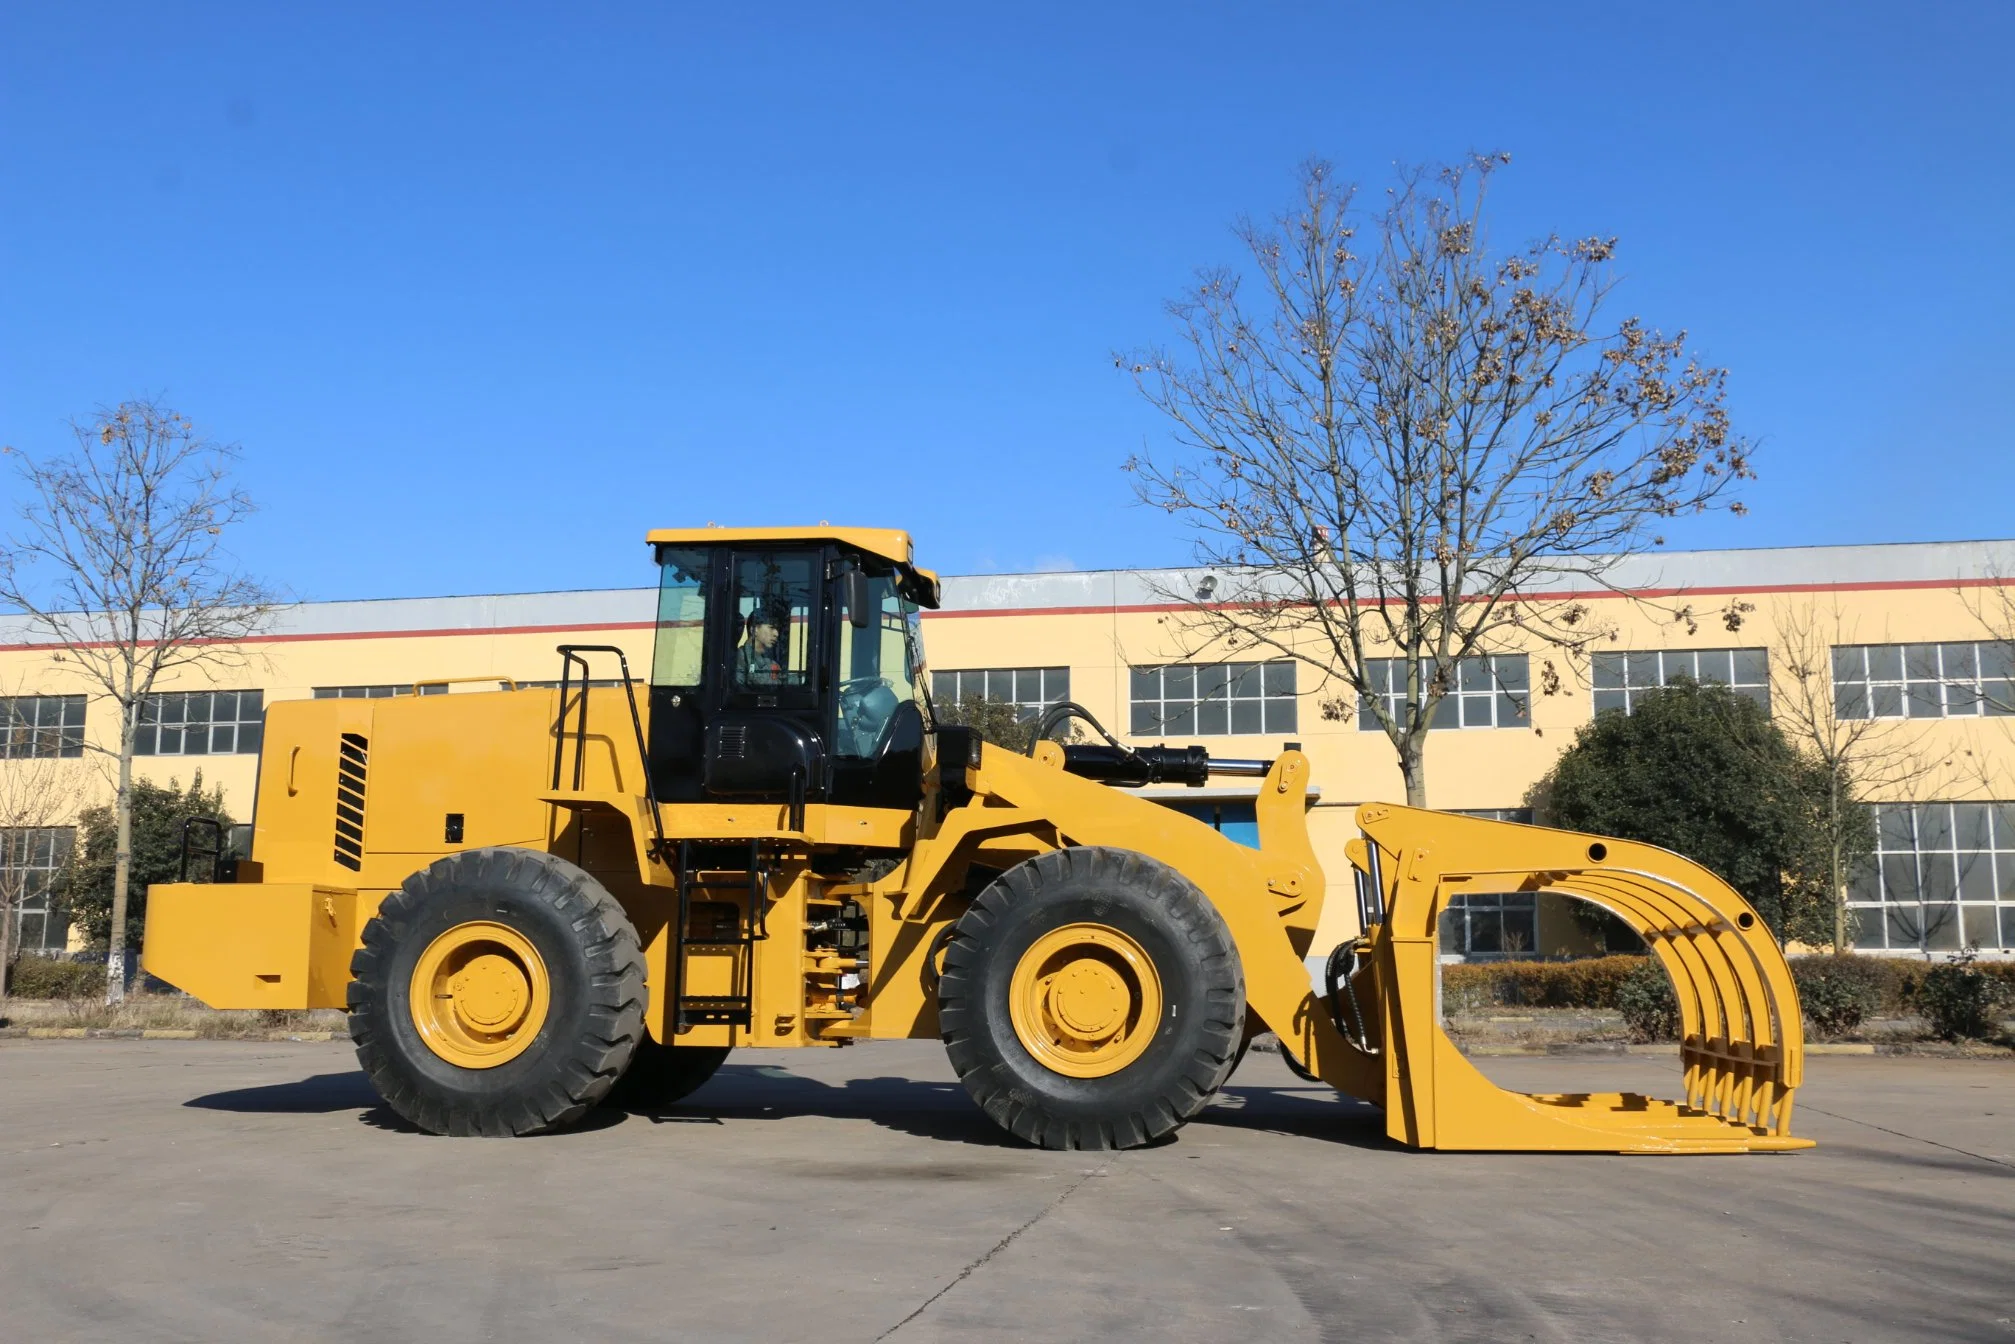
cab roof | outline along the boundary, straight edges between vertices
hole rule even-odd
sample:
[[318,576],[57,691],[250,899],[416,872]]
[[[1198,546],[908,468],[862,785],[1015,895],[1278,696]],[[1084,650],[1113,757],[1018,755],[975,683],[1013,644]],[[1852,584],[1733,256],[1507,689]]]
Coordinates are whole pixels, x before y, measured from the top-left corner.
[[710,525],[702,528],[654,529],[646,537],[647,543],[696,546],[818,542],[828,541],[849,546],[904,566],[913,566],[913,547],[909,535],[902,530],[822,526],[815,527],[753,528],[729,528]]
[[647,533],[646,542],[653,545],[715,546],[720,545],[758,545],[776,543],[830,542],[848,546],[889,561],[910,572],[918,582],[915,597],[927,608],[936,608],[940,600],[940,581],[936,574],[914,564],[912,540],[907,532],[895,529],[838,527],[822,524],[816,527],[752,528],[729,528],[712,525],[700,528],[657,529]]

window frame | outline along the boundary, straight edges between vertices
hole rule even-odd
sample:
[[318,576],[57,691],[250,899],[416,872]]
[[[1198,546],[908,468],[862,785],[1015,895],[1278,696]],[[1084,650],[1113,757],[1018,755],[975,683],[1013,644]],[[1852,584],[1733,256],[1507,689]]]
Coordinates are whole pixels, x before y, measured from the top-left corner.
[[[67,949],[70,920],[63,918],[56,942],[52,944],[49,937],[50,919],[60,913],[54,902],[52,892],[55,875],[66,866],[75,847],[77,827],[69,826],[0,828],[0,868],[26,875],[10,915],[13,922],[11,948],[15,954],[61,952]],[[38,937],[31,947],[25,932],[29,917],[41,920]],[[38,837],[47,844],[46,863],[36,862]],[[32,881],[32,874],[44,874],[39,884]],[[40,888],[30,892],[30,885]]]
[[[1768,646],[1730,646],[1702,649],[1597,650],[1591,654],[1589,678],[1594,714],[1620,708],[1626,714],[1633,712],[1635,698],[1671,685],[1676,677],[1685,676],[1701,684],[1718,684],[1758,704],[1767,716],[1772,712],[1771,677]],[[1699,661],[1710,656],[1726,657],[1728,677],[1701,674]],[[1760,680],[1742,680],[1738,663],[1742,655],[1752,655],[1761,662]],[[1656,681],[1645,683],[1635,677],[1647,664]],[[1614,682],[1605,686],[1606,668],[1614,668]],[[1689,661],[1690,668],[1671,665],[1681,660]]]
[[[1969,719],[2015,717],[2015,647],[2002,640],[1837,645],[1831,650],[1830,667],[1835,720],[1842,721]],[[1935,672],[1923,673],[1927,653]],[[1948,663],[1961,665],[1948,671]]]
[[1534,825],[1534,808],[1526,806],[1511,806],[1507,807],[1471,809],[1446,809],[1453,815],[1525,825]]
[[[1280,659],[1138,665],[1128,667],[1128,737],[1252,737],[1299,732],[1298,659]],[[1153,695],[1142,695],[1146,680],[1152,679]],[[1241,707],[1252,707],[1251,715],[1241,713]],[[1216,726],[1221,706],[1223,727]]]
[[[174,691],[151,693],[142,704],[140,725],[135,730],[134,755],[149,757],[189,757],[258,754],[262,746],[265,707],[263,688]],[[205,746],[201,751],[188,750],[188,736],[192,724],[203,725]],[[159,746],[163,731],[177,731],[183,735],[176,751],[160,751]],[[219,719],[215,713],[219,696],[232,696],[233,717]],[[201,698],[209,715],[195,721],[188,717],[190,705]],[[229,726],[232,745],[227,749],[217,750],[218,732]],[[247,717],[245,700],[245,696],[254,697],[254,717]],[[170,719],[171,711],[179,715]]]
[[[1070,699],[1071,668],[1067,665],[929,669],[931,701],[937,707],[954,708],[965,699],[974,695],[1015,706],[1019,721],[1030,722],[1054,704]],[[1033,700],[1021,697],[1022,677],[1033,676],[1036,680],[1037,697]],[[995,695],[995,678],[1009,678],[1008,695]],[[943,694],[948,678],[954,690],[950,696]],[[977,690],[965,683],[971,678],[979,678]]]
[[[1437,925],[1437,955],[1456,954],[1467,960],[1508,960],[1539,957],[1538,936],[1538,891],[1464,894],[1452,897],[1442,909]],[[1514,949],[1503,946],[1514,915],[1526,924],[1527,945]],[[1494,919],[1499,946],[1495,949],[1474,947],[1478,928],[1489,928]],[[1451,945],[1451,930],[1456,931],[1457,945]]]
[[[2015,801],[1946,800],[1927,803],[1873,803],[1878,843],[1870,861],[1849,879],[1848,907],[1856,913],[1855,950],[1873,952],[1948,953],[1972,944],[1988,950],[2015,949]],[[1991,934],[1993,941],[1979,941],[1980,934]]]
[[[1428,725],[1429,731],[1474,731],[1531,728],[1530,655],[1525,653],[1476,654],[1456,661],[1456,683],[1434,707]],[[1371,702],[1374,698],[1382,700],[1394,721],[1403,720],[1406,694],[1402,673],[1407,661],[1402,658],[1366,659],[1365,679],[1385,686],[1362,698],[1358,708],[1358,731],[1384,731]],[[1489,706],[1490,722],[1468,722],[1477,703]],[[1504,700],[1513,702],[1515,723],[1500,723]],[[1488,684],[1472,684],[1483,680],[1470,674],[1476,664],[1487,666]],[[1500,671],[1500,664],[1518,668],[1514,686]],[[1432,678],[1434,662],[1424,658],[1420,665],[1424,678]]]
[[[321,686],[312,688],[312,698],[317,700],[334,699],[382,699],[414,695],[416,683],[378,684],[339,686]],[[449,687],[443,683],[425,684],[418,693],[422,695],[447,694]],[[522,687],[529,683],[515,683]]]
[[[55,759],[76,759],[83,755],[88,696],[80,693],[55,695],[43,694],[0,697],[0,760]],[[32,718],[22,715],[23,705],[32,707]],[[26,749],[19,749],[24,740]],[[44,721],[53,715],[53,721]]]

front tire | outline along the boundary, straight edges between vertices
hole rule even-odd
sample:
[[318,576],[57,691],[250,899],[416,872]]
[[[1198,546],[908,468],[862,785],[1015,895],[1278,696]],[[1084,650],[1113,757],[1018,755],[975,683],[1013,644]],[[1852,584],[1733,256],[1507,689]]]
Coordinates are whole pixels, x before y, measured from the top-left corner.
[[941,1030],[952,1065],[975,1102],[996,1122],[1026,1141],[1048,1148],[1104,1150],[1135,1147],[1169,1134],[1202,1109],[1235,1064],[1244,1026],[1244,982],[1236,948],[1222,918],[1201,891],[1170,866],[1132,851],[1079,846],[1044,855],[1016,866],[990,885],[952,928],[938,990]]
[[616,900],[583,869],[547,853],[513,848],[487,848],[456,853],[415,874],[383,902],[352,959],[348,1022],[361,1065],[389,1107],[419,1128],[438,1134],[504,1136],[539,1133],[569,1127],[609,1093],[643,1035],[645,966],[635,929]]

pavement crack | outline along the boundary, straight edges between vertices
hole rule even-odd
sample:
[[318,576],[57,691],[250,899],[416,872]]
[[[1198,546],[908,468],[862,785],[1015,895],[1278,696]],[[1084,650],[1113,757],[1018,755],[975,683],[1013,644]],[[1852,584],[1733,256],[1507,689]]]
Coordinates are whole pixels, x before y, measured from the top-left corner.
[[1853,1117],[1825,1110],[1807,1103],[1801,1103],[1800,1108],[1876,1130],[1894,1136],[1921,1143],[2009,1169],[2015,1169],[2015,1162],[1965,1149],[1901,1131],[1892,1129]]
[[1106,1167],[1100,1167],[1085,1172],[1032,1217],[1009,1233],[981,1255],[966,1265],[958,1274],[909,1313],[876,1338],[876,1344],[891,1337],[918,1318],[934,1304],[971,1276],[1022,1235],[1057,1209],[1079,1188],[1092,1178],[1106,1175]]

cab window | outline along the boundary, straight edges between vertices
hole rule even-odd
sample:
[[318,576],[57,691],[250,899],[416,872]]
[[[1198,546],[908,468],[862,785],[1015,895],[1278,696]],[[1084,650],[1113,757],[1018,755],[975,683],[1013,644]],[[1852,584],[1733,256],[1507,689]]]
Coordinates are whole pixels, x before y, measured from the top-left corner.
[[708,578],[711,553],[702,549],[664,547],[660,551],[661,581],[655,648],[651,679],[653,685],[683,688],[699,687],[703,679]]
[[868,583],[868,611],[865,625],[858,625],[844,612],[838,626],[840,640],[839,689],[834,741],[837,756],[869,759],[877,754],[898,706],[917,697],[920,643],[916,638],[914,608],[900,595],[893,577],[872,577]]
[[735,624],[730,678],[735,691],[759,693],[809,687],[818,557],[799,554],[741,554],[735,558],[733,577]]

